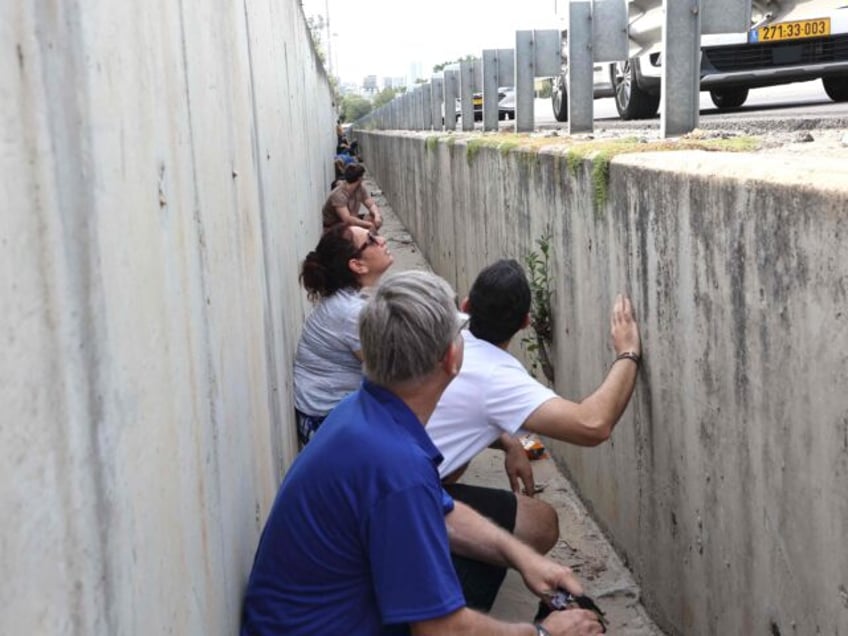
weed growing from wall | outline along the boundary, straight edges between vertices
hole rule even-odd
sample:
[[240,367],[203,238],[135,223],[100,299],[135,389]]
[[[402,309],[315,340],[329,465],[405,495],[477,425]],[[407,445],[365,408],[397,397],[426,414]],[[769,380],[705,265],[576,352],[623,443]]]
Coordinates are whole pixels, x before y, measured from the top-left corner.
[[525,335],[520,343],[531,358],[531,369],[534,375],[540,370],[550,385],[555,383],[555,372],[551,355],[553,332],[553,319],[552,312],[553,284],[550,273],[552,231],[549,225],[545,231],[536,241],[537,249],[530,252],[525,259],[531,293],[530,325],[532,333]]
[[425,143],[425,151],[430,152],[435,151],[438,145],[439,141],[439,135],[431,135],[426,138]]

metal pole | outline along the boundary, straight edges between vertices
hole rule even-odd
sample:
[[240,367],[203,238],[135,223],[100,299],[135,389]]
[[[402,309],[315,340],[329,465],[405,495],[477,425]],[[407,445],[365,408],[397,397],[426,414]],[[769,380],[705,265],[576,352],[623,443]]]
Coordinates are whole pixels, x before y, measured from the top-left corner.
[[483,53],[482,65],[483,75],[483,130],[486,131],[498,130],[498,90],[499,86],[498,79],[498,52],[494,49],[485,49]]
[[566,88],[568,103],[568,133],[591,132],[593,128],[593,101],[594,97],[593,80],[593,66],[591,44],[592,27],[590,2],[571,2],[569,6],[569,23],[567,32],[568,62]]
[[664,0],[665,20],[663,31],[663,45],[661,125],[661,135],[665,137],[688,133],[697,127],[699,119],[700,75],[700,0]]
[[433,77],[431,80],[432,87],[431,92],[431,119],[433,129],[439,131],[443,130],[442,113],[443,92],[444,82],[441,77]]
[[474,71],[472,62],[467,60],[460,60],[460,95],[462,119],[460,128],[464,131],[474,131],[473,87],[474,82],[473,73]]
[[445,70],[444,74],[444,122],[445,130],[456,130],[456,101],[458,89],[458,72],[453,70]]
[[516,31],[515,59],[516,123],[516,132],[528,132],[534,129],[534,55],[533,32],[529,30]]

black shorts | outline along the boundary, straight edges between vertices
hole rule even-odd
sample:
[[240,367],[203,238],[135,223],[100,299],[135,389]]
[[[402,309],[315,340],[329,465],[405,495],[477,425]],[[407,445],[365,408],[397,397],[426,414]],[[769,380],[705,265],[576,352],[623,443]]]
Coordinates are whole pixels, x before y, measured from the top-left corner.
[[[499,589],[506,575],[506,568],[492,565],[464,557],[452,554],[453,563],[463,590],[467,606],[487,613],[493,605]],[[453,484],[443,486],[452,498],[465,504],[511,533],[514,531],[517,512],[517,499],[514,493],[506,490],[461,484]]]

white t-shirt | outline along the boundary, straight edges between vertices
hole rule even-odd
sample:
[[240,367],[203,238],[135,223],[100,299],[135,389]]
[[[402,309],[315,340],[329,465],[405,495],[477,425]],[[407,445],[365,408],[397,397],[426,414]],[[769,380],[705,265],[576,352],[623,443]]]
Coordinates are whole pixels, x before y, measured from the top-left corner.
[[307,415],[324,416],[346,396],[359,388],[363,376],[361,362],[353,352],[361,350],[358,328],[359,315],[366,299],[360,292],[352,289],[343,289],[321,300],[306,320],[297,348],[294,364],[294,396],[296,409]]
[[426,430],[444,458],[439,467],[440,477],[445,477],[468,462],[506,432],[514,435],[525,421],[541,404],[557,396],[554,392],[534,379],[517,359],[507,351],[475,337],[467,329],[463,334],[465,344],[463,363],[459,374],[446,389],[426,426]]

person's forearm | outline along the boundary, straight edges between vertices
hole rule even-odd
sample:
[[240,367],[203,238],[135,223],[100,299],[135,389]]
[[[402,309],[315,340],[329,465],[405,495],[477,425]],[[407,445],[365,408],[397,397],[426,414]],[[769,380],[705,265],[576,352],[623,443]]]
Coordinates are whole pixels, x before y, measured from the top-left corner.
[[533,558],[537,556],[535,551],[509,533],[461,502],[455,501],[454,510],[445,517],[451,549],[453,553],[497,566],[518,569],[518,565],[528,558]]
[[607,440],[627,406],[634,389],[637,375],[637,367],[633,360],[623,359],[613,364],[603,382],[596,391],[579,403],[569,401],[559,397],[547,401],[531,414],[522,426],[528,430],[560,441],[583,446],[595,446]]
[[638,366],[633,360],[623,359],[613,363],[604,381],[596,391],[582,401],[580,405],[581,409],[589,413],[587,421],[599,429],[604,439],[608,438],[627,406],[634,390],[637,377]]
[[538,632],[533,624],[527,623],[508,623],[500,621],[480,612],[467,608],[463,608],[442,618],[411,624],[411,633],[415,636],[442,636],[452,634],[496,636],[536,636]]

